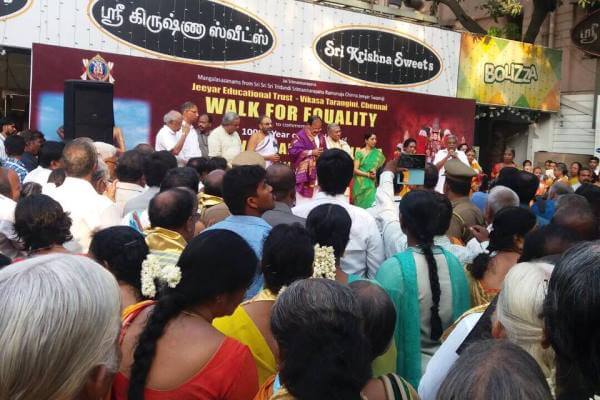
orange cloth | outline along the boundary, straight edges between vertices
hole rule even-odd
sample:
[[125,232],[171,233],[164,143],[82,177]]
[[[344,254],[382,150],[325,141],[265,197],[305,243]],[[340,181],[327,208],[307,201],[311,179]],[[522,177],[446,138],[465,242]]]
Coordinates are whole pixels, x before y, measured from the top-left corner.
[[139,310],[140,310],[152,304],[154,304],[154,301],[150,300],[145,300],[129,306],[122,310],[121,316],[121,320],[124,321],[132,314]]
[[[157,390],[145,389],[144,394],[145,400],[212,400],[216,399],[229,400],[252,400],[258,391],[258,379],[254,360],[248,347],[230,338],[225,338],[218,349],[200,371],[184,384],[172,390]],[[127,400],[127,394],[129,383],[129,379],[119,371],[115,377],[112,390],[114,400]],[[130,314],[123,323],[121,338],[123,337],[127,328],[131,323],[146,307],[151,306],[153,302],[149,303]]]

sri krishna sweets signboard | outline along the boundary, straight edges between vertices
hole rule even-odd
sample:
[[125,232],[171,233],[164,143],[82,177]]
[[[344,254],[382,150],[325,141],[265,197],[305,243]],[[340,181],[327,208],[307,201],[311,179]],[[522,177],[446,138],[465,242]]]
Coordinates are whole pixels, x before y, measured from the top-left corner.
[[486,36],[476,36],[468,34],[463,34],[461,49],[458,86],[458,97],[475,99],[480,104],[515,107],[545,111],[560,111],[560,87],[562,55],[562,51],[529,44]]

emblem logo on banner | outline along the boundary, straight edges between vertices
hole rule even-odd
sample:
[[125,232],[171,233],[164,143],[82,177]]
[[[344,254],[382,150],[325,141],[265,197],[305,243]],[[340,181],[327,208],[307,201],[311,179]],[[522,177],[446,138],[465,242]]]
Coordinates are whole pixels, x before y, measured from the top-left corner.
[[0,0],[0,19],[12,16],[12,15],[21,11],[27,7],[32,4],[32,0]]
[[444,68],[441,59],[435,51],[426,44],[407,35],[374,27],[347,27],[324,33],[315,40],[314,49],[318,59],[328,68],[334,72],[356,80],[364,81],[385,86],[418,86],[436,79]]
[[114,63],[108,62],[102,57],[98,54],[90,60],[86,59],[82,60],[85,70],[81,78],[83,80],[88,80],[99,81],[113,83],[116,81],[112,75],[112,70],[114,67]]
[[275,47],[275,35],[272,30],[256,16],[221,0],[209,0],[186,2],[171,0],[90,0],[88,12],[90,18],[102,30],[118,40],[138,49],[160,55],[182,60],[203,63],[238,63],[252,61],[269,54]]

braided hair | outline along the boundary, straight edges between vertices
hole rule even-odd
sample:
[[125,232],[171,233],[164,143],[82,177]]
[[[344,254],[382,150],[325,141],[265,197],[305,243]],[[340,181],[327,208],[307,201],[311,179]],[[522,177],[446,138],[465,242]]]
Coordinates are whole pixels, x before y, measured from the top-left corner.
[[190,308],[207,302],[222,294],[234,293],[247,288],[255,275],[258,263],[256,255],[244,239],[231,231],[221,230],[209,230],[191,240],[183,252],[178,262],[182,274],[180,283],[174,288],[166,286],[160,288],[158,301],[149,315],[147,323],[139,337],[134,352],[134,357],[129,380],[128,399],[133,400],[143,400],[146,381],[156,353],[158,341],[162,336],[168,323],[183,311]]
[[412,191],[405,196],[400,203],[400,211],[403,228],[408,230],[415,238],[427,261],[429,279],[432,296],[432,305],[430,309],[431,313],[430,320],[431,332],[430,339],[438,341],[443,332],[442,323],[439,313],[439,307],[441,295],[441,290],[438,273],[438,267],[433,252],[433,240],[439,229],[440,225],[441,212],[438,200],[432,192],[416,190],[418,191]]
[[474,259],[472,264],[468,265],[467,269],[475,280],[481,280],[484,276],[489,266],[489,263],[492,257],[492,253],[500,251],[516,251],[515,242],[515,236],[526,237],[524,236],[536,226],[536,217],[529,209],[518,207],[507,207],[497,212],[493,221],[493,228],[489,238],[488,252],[480,254]]

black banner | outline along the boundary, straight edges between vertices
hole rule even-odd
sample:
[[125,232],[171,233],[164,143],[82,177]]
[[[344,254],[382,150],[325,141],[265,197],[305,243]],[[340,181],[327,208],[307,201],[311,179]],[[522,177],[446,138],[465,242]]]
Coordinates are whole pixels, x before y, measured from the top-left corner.
[[0,1],[0,19],[11,15],[12,14],[16,13],[26,7],[28,3],[33,0],[13,0],[9,2],[5,1]]
[[591,14],[577,24],[572,31],[572,40],[578,48],[586,53],[597,56],[600,56],[600,10]]
[[275,37],[271,30],[255,17],[243,11],[212,0],[181,1],[170,0],[96,0],[91,9],[91,17],[102,29],[119,39],[144,50],[172,57],[203,62],[235,62],[255,59],[269,52],[275,46]]
[[360,80],[385,85],[411,85],[422,84],[435,78],[442,71],[442,63],[438,55],[425,44],[412,38],[388,31],[365,28],[358,29],[346,28],[322,35],[315,44],[315,50],[319,59],[329,68],[338,73]]

